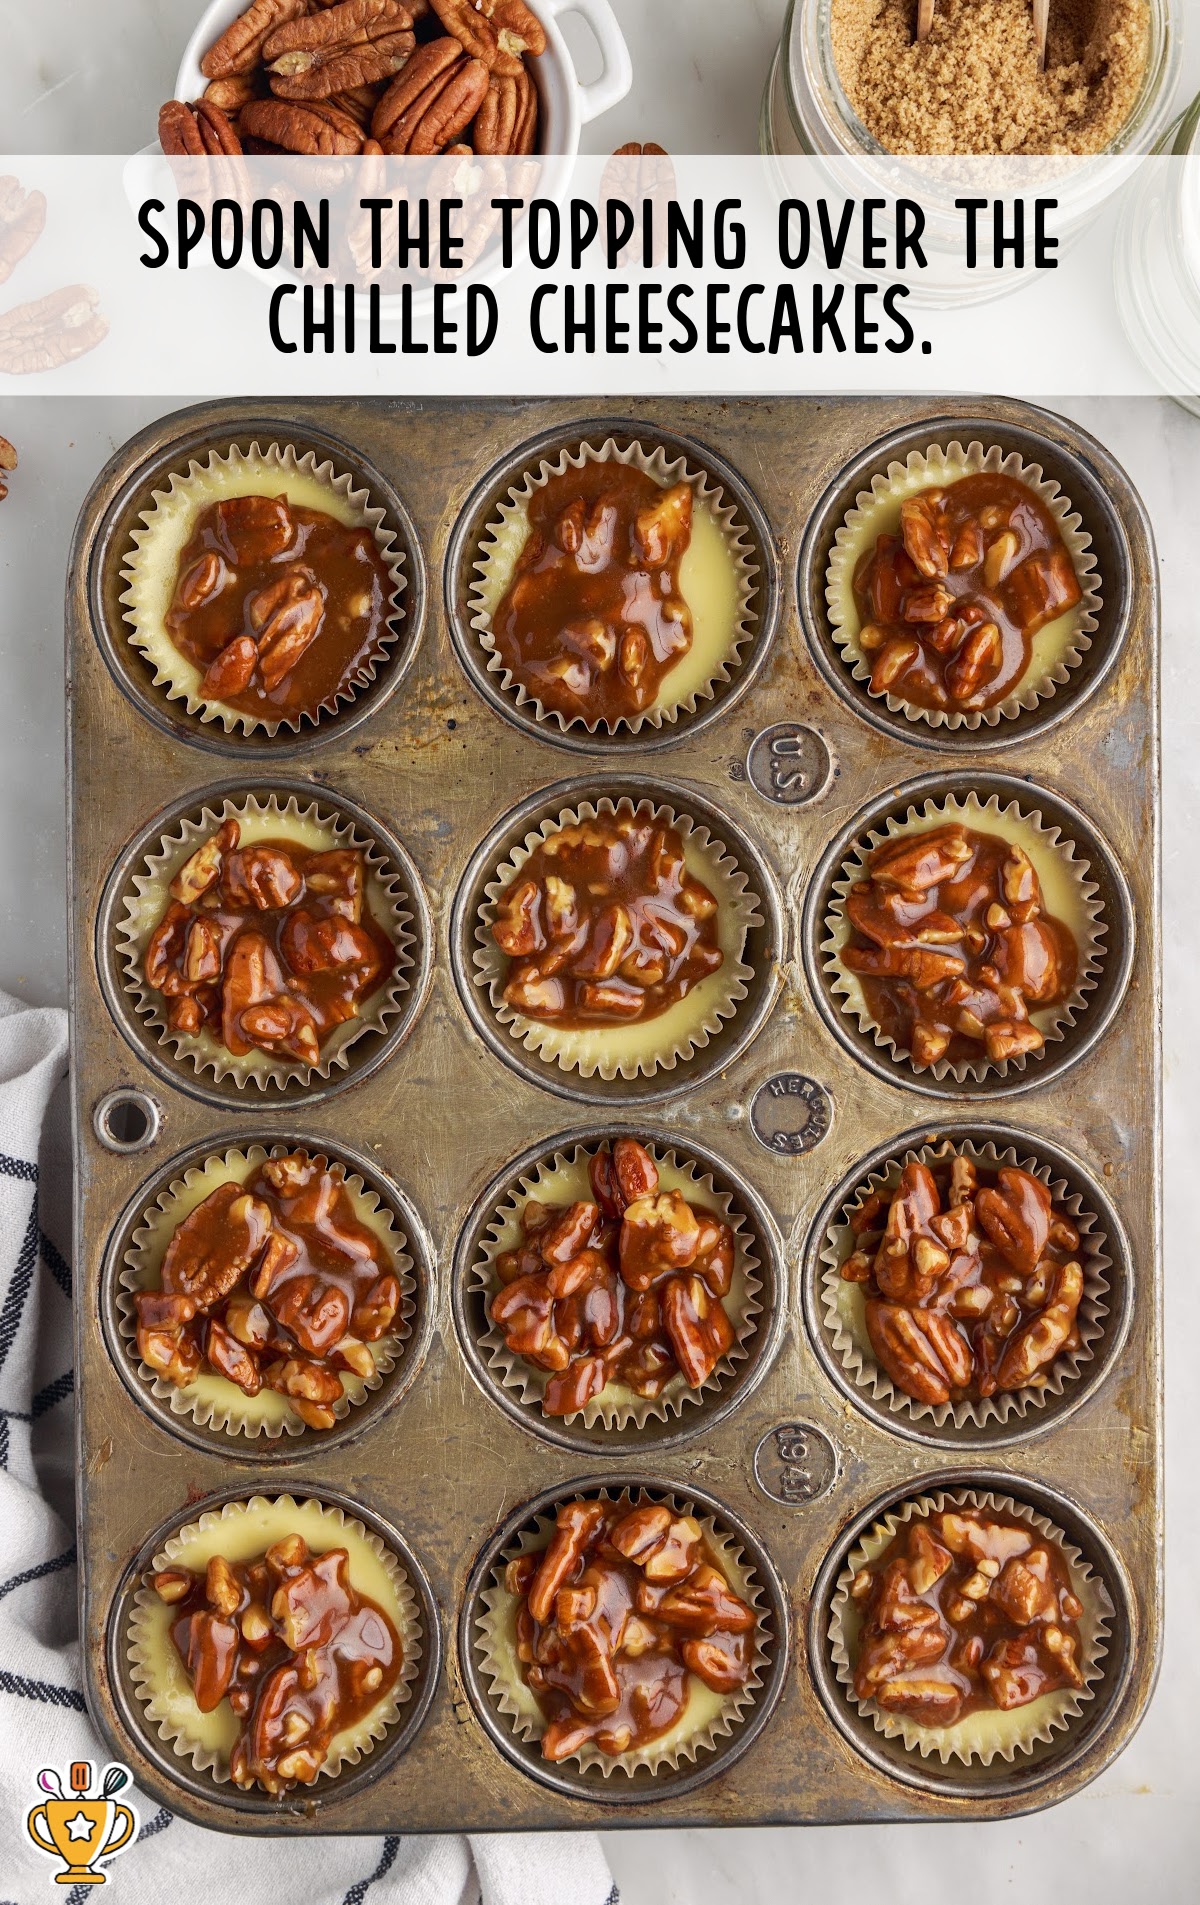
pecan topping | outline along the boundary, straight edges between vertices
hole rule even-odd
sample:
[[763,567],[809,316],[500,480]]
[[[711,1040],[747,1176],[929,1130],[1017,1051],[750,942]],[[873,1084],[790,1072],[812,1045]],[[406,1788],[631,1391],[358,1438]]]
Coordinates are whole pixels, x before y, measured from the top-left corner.
[[486,97],[489,80],[488,69],[481,61],[469,58],[456,38],[443,37],[419,46],[378,104],[372,120],[372,135],[386,154],[433,155],[453,143],[468,126]]
[[1079,1346],[1077,1315],[1083,1291],[1079,1233],[1040,1180],[1021,1168],[977,1166],[972,1159],[952,1154],[933,1163],[908,1162],[889,1198],[875,1197],[850,1216],[856,1248],[841,1269],[844,1279],[864,1285],[866,1329],[875,1357],[903,1392],[932,1406],[1045,1383],[1054,1360]]
[[733,1345],[735,1330],[723,1301],[731,1289],[735,1254],[733,1230],[714,1210],[688,1203],[678,1191],[659,1192],[659,1172],[649,1152],[636,1139],[622,1138],[593,1152],[588,1169],[597,1199],[559,1207],[528,1200],[522,1212],[520,1239],[494,1261],[500,1287],[490,1299],[489,1313],[511,1352],[550,1373],[541,1404],[545,1415],[573,1416],[613,1383],[653,1400],[680,1374],[690,1387],[701,1388]]
[[646,711],[653,704],[667,675],[692,647],[692,617],[680,590],[679,567],[691,541],[693,497],[689,483],[663,488],[640,469],[613,462],[589,462],[581,471],[571,468],[538,487],[529,503],[529,533],[509,586],[492,619],[497,651],[514,678],[545,707],[568,717],[611,722]]
[[230,1756],[230,1774],[241,1788],[257,1784],[274,1796],[316,1780],[335,1734],[360,1722],[394,1685],[404,1660],[402,1643],[385,1609],[357,1591],[350,1578],[350,1552],[338,1547],[316,1556],[297,1535],[247,1562],[214,1556],[203,1575],[177,1567],[151,1577],[158,1596],[174,1610],[170,1632],[201,1712],[211,1712],[227,1698],[240,1726]]
[[523,0],[432,0],[433,8],[446,31],[457,38],[471,55],[499,74],[513,76],[522,70],[522,57],[527,53],[537,56],[545,52],[546,36],[540,22]]
[[171,99],[159,112],[158,135],[164,154],[171,156],[239,155],[242,150],[240,139],[230,120],[218,104],[206,97],[193,104]]
[[340,4],[291,20],[271,32],[263,43],[262,56],[270,73],[272,90],[285,100],[319,100],[342,91],[389,79],[402,69],[415,45],[411,14],[401,0],[342,0]]
[[237,1057],[256,1048],[316,1064],[323,1039],[338,1025],[357,1016],[362,1001],[386,979],[395,963],[394,947],[362,903],[364,876],[362,855],[346,848],[317,853],[286,840],[263,840],[240,852],[238,822],[228,820],[190,855],[171,880],[172,901],[147,943],[143,967],[147,986],[169,998],[171,1029],[195,1035],[206,1029]]
[[1024,1524],[997,1514],[974,1511],[932,1513],[902,1528],[882,1554],[855,1576],[850,1592],[864,1615],[853,1682],[859,1698],[908,1715],[925,1726],[947,1726],[975,1712],[992,1708],[1010,1711],[1059,1688],[1083,1686],[1077,1621],[1084,1610],[1073,1590],[1065,1558],[1055,1543],[1042,1539]]
[[540,1748],[545,1759],[562,1761],[589,1743],[614,1756],[662,1736],[684,1716],[689,1698],[688,1674],[693,1672],[716,1693],[733,1692],[747,1682],[752,1660],[756,1612],[735,1593],[696,1520],[655,1502],[630,1508],[627,1503],[578,1498],[560,1507],[548,1546],[516,1557],[505,1569],[505,1587],[519,1602],[515,1629],[521,1671],[547,1722]]
[[7,477],[18,467],[18,455],[16,449],[6,437],[0,436],[0,501],[8,495]]
[[169,1381],[185,1387],[206,1365],[252,1396],[265,1384],[286,1396],[295,1412],[312,1428],[332,1427],[343,1392],[342,1371],[370,1379],[376,1366],[368,1345],[391,1331],[400,1309],[401,1289],[381,1239],[357,1217],[340,1169],[300,1152],[263,1162],[244,1182],[223,1183],[182,1220],[172,1234],[160,1271],[161,1289],[137,1292],[137,1346],[141,1358]]
[[869,859],[868,878],[853,885],[845,905],[853,933],[841,956],[846,968],[859,977],[869,1010],[887,1035],[921,1065],[978,1057],[981,1046],[993,1063],[1042,1048],[1045,1038],[1031,1018],[1031,1009],[1056,1005],[1071,994],[1079,951],[1067,924],[1045,912],[1037,873],[1024,849],[1002,836],[977,832],[954,822],[925,833],[886,841]]
[[498,946],[513,962],[504,987],[504,998],[515,1010],[544,1022],[567,1025],[652,1018],[686,995],[724,963],[717,932],[717,901],[707,887],[687,871],[681,835],[674,829],[657,826],[640,812],[562,827],[531,855],[498,902],[492,933]]
[[223,79],[252,72],[261,61],[265,40],[286,22],[302,16],[307,11],[307,0],[252,0],[251,6],[226,29],[200,61],[201,71],[208,79]]
[[[270,718],[300,714],[311,717],[361,680],[364,666],[381,652],[391,591],[387,567],[368,528],[347,526],[324,512],[289,504],[287,498],[252,495],[223,499],[201,511],[179,559],[175,591],[165,622],[175,647],[201,671],[200,694]],[[294,110],[263,101],[268,110]]]
[[1014,691],[1030,668],[1034,635],[1079,603],[1083,592],[1056,522],[1039,497],[1018,479],[989,471],[911,496],[900,506],[900,535],[881,535],[860,560],[854,576],[854,594],[861,621],[859,644],[872,661],[871,692],[893,692],[915,706],[933,709],[985,709],[996,705]]

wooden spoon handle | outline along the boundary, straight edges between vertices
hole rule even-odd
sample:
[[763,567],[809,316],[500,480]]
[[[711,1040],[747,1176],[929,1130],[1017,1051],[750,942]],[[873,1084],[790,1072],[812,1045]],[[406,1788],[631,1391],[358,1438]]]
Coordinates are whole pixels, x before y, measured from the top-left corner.
[[919,0],[917,22],[917,43],[923,43],[928,37],[932,28],[935,10],[936,0]]
[[1033,0],[1033,15],[1035,39],[1038,53],[1038,71],[1044,73],[1046,62],[1047,38],[1050,0]]

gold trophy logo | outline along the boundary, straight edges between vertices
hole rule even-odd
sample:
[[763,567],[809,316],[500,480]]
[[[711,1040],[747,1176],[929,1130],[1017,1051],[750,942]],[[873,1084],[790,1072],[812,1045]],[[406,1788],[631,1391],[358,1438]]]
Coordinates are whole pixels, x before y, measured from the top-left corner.
[[99,1795],[90,1796],[94,1768],[89,1761],[73,1762],[69,1770],[70,1795],[64,1794],[58,1772],[47,1768],[38,1774],[38,1785],[49,1797],[30,1811],[26,1824],[31,1839],[44,1853],[64,1859],[67,1869],[55,1875],[57,1884],[104,1884],[107,1874],[91,1868],[102,1858],[107,1858],[127,1844],[137,1831],[137,1818],[131,1808],[114,1803],[113,1795],[130,1782],[129,1770],[115,1762],[106,1767]]

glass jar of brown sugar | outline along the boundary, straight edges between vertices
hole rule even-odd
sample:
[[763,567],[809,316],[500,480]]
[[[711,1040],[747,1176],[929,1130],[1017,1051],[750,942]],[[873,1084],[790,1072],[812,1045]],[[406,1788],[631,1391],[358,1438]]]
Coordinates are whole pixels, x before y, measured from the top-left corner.
[[[933,32],[926,47],[914,47],[916,0],[790,0],[782,37],[768,80],[760,120],[760,146],[767,155],[836,154],[873,157],[986,151],[1001,154],[1123,154],[1153,151],[1171,121],[1182,39],[1181,8],[1170,0],[1058,0],[1058,19],[1052,9],[1048,71],[1039,77],[1033,52],[1031,0],[938,0]],[[967,127],[986,128],[968,140]]]

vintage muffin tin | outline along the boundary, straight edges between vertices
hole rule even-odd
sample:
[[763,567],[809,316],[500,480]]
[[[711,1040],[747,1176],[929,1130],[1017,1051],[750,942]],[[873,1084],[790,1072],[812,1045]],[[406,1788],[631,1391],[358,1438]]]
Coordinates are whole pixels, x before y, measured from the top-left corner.
[[[1061,418],[991,399],[943,416],[902,400],[639,401],[601,416],[565,402],[209,404],[157,423],[121,449],[97,480],[80,518],[68,585],[80,1547],[88,1702],[104,1735],[150,1795],[201,1824],[260,1833],[994,1818],[1054,1803],[1098,1774],[1137,1727],[1155,1681],[1161,1626],[1157,580],[1152,536],[1136,492],[1099,444]],[[398,1026],[313,1090],[210,1089],[144,1036],[121,991],[113,916],[139,844],[233,785],[340,804],[403,867],[419,946],[412,995]],[[122,1623],[135,1577],[170,1528],[231,1495],[287,1493],[339,1500],[397,1548],[423,1599],[430,1644],[404,1724],[351,1774],[275,1801],[216,1785],[146,1732],[123,1658]],[[392,1379],[332,1432],[257,1444],[209,1432],[153,1406],[123,1356],[113,1295],[123,1246],[143,1207],[200,1153],[285,1139],[342,1156],[396,1205],[417,1268],[417,1325]],[[490,1556],[544,1504],[578,1485],[647,1487],[709,1504],[761,1563],[777,1640],[764,1691],[725,1751],[655,1782],[549,1777],[537,1757],[505,1744],[465,1639]],[[733,489],[758,545],[758,632],[722,693],[670,728],[615,744],[516,717],[473,656],[464,608],[471,555],[490,506],[526,457],[597,432],[679,445]],[[686,1149],[742,1200],[765,1268],[762,1341],[715,1403],[613,1438],[546,1425],[488,1384],[466,1270],[488,1207],[528,1159],[617,1127]],[[1107,1330],[1093,1362],[1057,1404],[979,1433],[930,1428],[872,1404],[845,1379],[821,1332],[818,1255],[831,1214],[883,1155],[955,1130],[1045,1157],[1098,1211],[1112,1265]],[[827,996],[818,960],[819,896],[864,825],[915,791],[968,784],[1041,803],[1093,863],[1109,921],[1104,979],[1052,1063],[951,1092],[865,1043]],[[129,531],[157,479],[190,455],[255,439],[291,441],[357,473],[387,510],[407,558],[406,627],[367,695],[307,735],[230,738],[160,698],[122,632],[120,566]],[[751,935],[755,985],[717,1039],[673,1071],[616,1088],[544,1067],[487,1020],[464,958],[487,868],[528,821],[582,792],[660,794],[714,827],[752,873],[763,922]],[[848,676],[823,618],[824,563],[840,518],[872,471],[933,441],[975,435],[1012,447],[1056,476],[1090,528],[1105,584],[1102,627],[1072,682],[1010,727],[949,734],[892,718]],[[1077,1726],[1002,1772],[920,1761],[864,1724],[837,1687],[826,1644],[827,1609],[842,1561],[863,1525],[899,1497],[958,1483],[1022,1496],[1064,1529],[1102,1576],[1117,1611],[1105,1677]]]

